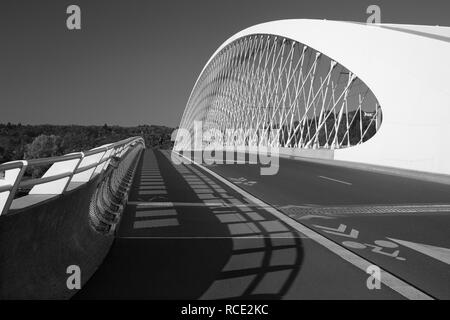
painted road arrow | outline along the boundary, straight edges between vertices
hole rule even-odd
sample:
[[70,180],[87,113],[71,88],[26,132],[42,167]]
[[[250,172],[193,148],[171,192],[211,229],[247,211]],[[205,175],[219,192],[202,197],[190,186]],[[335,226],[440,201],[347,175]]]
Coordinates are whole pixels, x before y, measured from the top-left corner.
[[345,224],[339,224],[341,225],[337,228],[332,228],[323,226],[315,225],[314,226],[321,229],[325,232],[327,233],[341,236],[355,239],[358,238],[359,232],[358,230],[354,229],[351,230],[349,234],[346,234],[344,233],[347,227]]
[[397,239],[387,238],[390,240],[404,246],[419,252],[426,255],[443,262],[447,264],[450,264],[450,249],[434,246],[423,244],[416,243]]

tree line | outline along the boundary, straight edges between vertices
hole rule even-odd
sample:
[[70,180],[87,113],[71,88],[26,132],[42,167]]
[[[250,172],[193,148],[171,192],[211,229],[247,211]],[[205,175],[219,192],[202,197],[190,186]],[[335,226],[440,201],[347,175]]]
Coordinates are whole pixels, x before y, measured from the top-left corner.
[[114,142],[134,136],[143,136],[147,148],[171,149],[173,144],[171,140],[171,135],[174,129],[169,127],[152,125],[141,125],[133,127],[109,126],[106,124],[102,126],[58,125],[31,125],[13,124],[9,123],[5,124],[0,124],[0,163],[16,160],[50,157],[63,155],[69,153],[87,150],[105,144]]

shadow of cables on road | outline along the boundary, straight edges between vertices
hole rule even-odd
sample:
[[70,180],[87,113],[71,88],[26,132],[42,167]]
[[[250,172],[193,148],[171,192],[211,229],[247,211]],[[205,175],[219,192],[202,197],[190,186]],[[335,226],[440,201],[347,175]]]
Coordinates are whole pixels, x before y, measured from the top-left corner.
[[114,244],[101,267],[80,291],[75,295],[75,299],[207,299],[259,298],[281,299],[299,273],[303,256],[301,237],[288,226],[277,220],[264,210],[249,203],[239,195],[192,165],[174,165],[170,160],[170,154],[147,149],[139,165],[127,207],[124,213]]

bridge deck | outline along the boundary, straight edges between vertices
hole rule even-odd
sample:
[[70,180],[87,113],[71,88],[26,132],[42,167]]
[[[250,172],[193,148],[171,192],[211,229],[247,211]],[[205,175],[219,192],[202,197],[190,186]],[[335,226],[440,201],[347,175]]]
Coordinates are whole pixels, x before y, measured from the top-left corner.
[[265,209],[250,202],[240,194],[194,165],[173,165],[167,152],[146,150],[139,165],[127,207],[125,211],[112,248],[101,267],[74,298],[79,299],[119,299],[135,298],[150,299],[201,298],[205,299],[234,298],[309,299],[313,298],[356,299],[403,298],[398,293],[385,286],[378,290],[368,290],[366,283],[368,275],[329,250],[275,217]]
[[450,299],[450,185],[436,183],[397,176],[328,165],[314,162],[280,158],[278,174],[261,176],[259,166],[246,164],[234,165],[214,165],[209,168],[257,197],[274,206],[297,221],[386,270],[435,298]]

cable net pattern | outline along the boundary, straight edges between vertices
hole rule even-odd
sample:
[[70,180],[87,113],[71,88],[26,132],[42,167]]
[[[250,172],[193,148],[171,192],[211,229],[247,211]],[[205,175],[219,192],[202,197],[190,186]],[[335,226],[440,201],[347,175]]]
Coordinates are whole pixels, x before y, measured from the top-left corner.
[[380,105],[371,90],[353,73],[329,57],[299,42],[273,35],[260,34],[248,36],[235,40],[218,53],[206,67],[200,76],[191,94],[179,127],[192,131],[194,121],[202,121],[203,131],[215,132],[211,140],[223,146],[263,146],[297,148],[320,148],[335,149],[348,147],[360,144],[371,138],[380,127],[382,116]]

